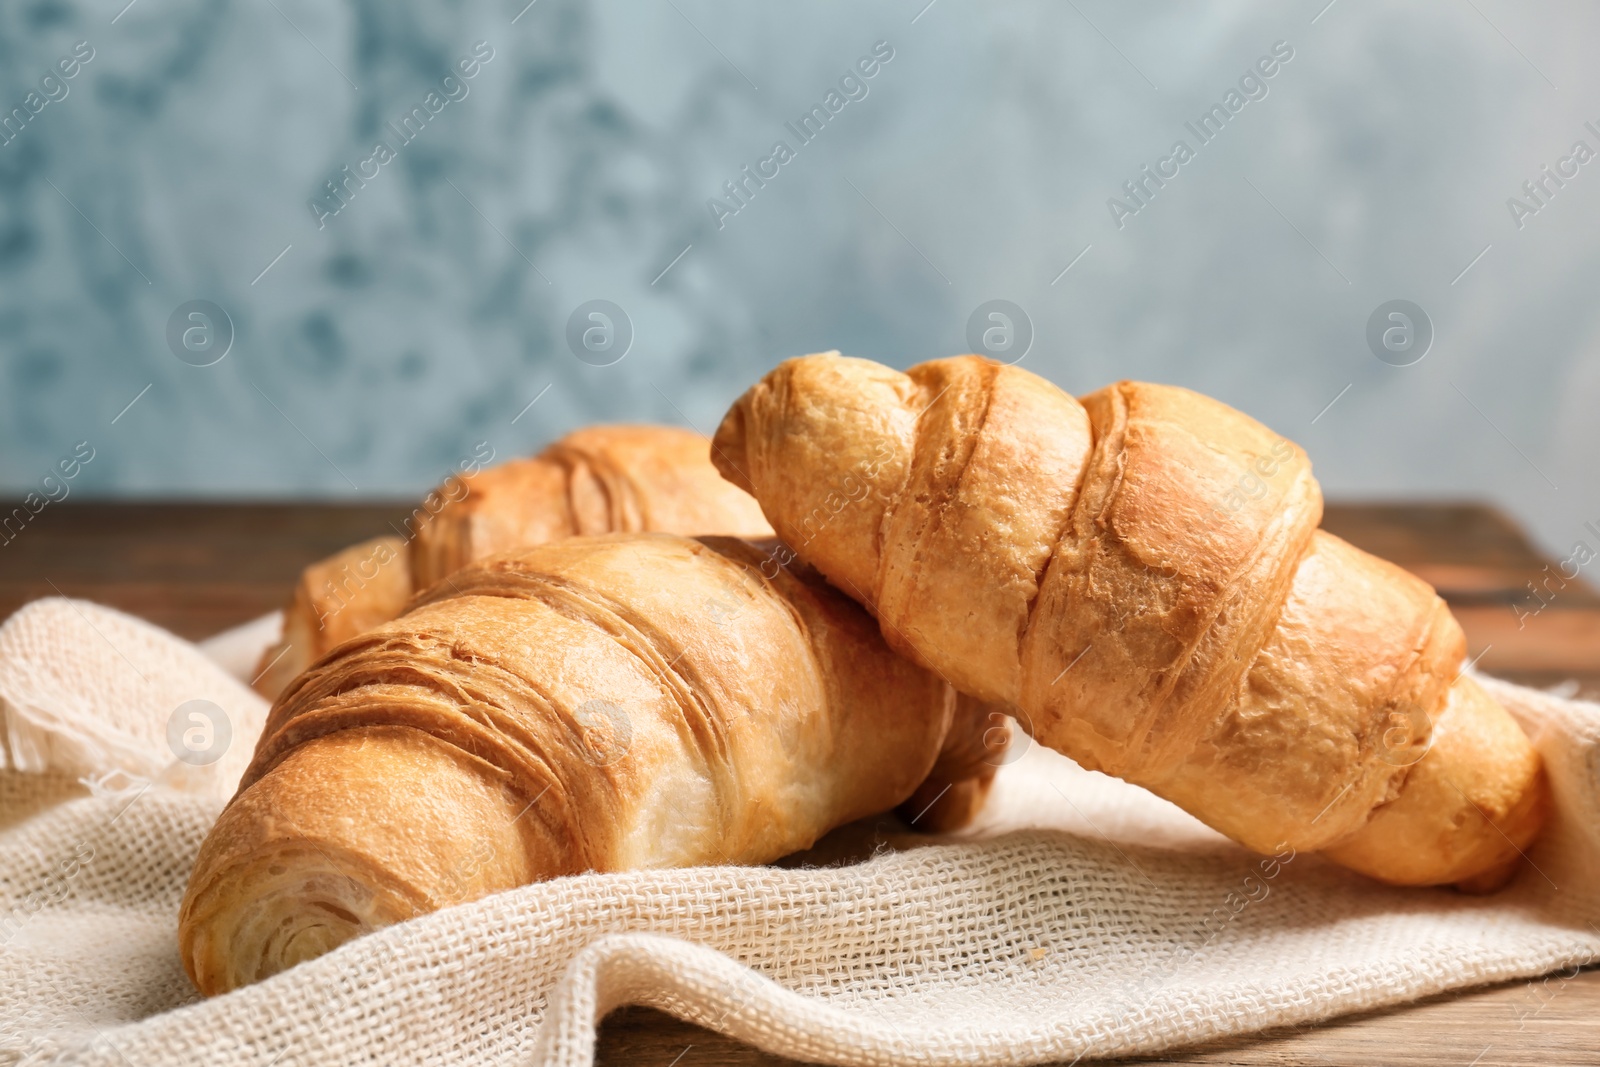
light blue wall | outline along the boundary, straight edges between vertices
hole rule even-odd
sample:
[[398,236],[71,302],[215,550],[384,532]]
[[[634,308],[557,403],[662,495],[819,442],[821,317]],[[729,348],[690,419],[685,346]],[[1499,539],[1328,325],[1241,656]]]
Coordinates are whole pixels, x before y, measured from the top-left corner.
[[[1587,166],[1518,229],[1506,200],[1600,126],[1600,13],[1584,4],[1306,2],[1233,4],[981,3],[967,0],[761,5],[679,0],[488,2],[239,0],[21,0],[0,5],[0,105],[10,110],[82,39],[95,57],[0,150],[0,491],[21,494],[85,439],[96,455],[71,486],[78,494],[274,496],[418,493],[487,440],[503,457],[592,419],[654,419],[708,428],[743,387],[783,356],[832,347],[901,364],[964,350],[968,314],[991,297],[1023,306],[1037,331],[1025,365],[1080,393],[1122,376],[1174,381],[1220,396],[1306,445],[1330,495],[1493,498],[1515,511],[1551,546],[1566,546],[1600,510],[1593,456],[1600,441],[1600,160]],[[495,56],[322,230],[308,204],[344,164],[352,166],[480,40]],[[1363,339],[1369,313],[1392,297],[1420,303],[1438,331],[1428,357],[1408,368],[1381,364]],[[569,312],[596,297],[622,305],[636,332],[628,357],[604,368],[575,359],[563,338]],[[164,337],[173,309],[194,298],[219,303],[237,328],[231,353],[210,368],[181,363]],[[894,55],[810,145],[786,128],[881,40]],[[1185,129],[1280,40],[1294,55],[1206,146]],[[796,156],[719,230],[705,202],[782,138]],[[1119,230],[1106,202],[1183,136],[1198,152]]]

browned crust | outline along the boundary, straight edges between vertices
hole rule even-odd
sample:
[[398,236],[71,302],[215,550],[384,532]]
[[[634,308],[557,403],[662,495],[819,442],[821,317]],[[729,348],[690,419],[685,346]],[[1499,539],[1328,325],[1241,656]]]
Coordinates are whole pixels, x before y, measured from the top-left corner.
[[[1015,706],[1035,738],[1085,764],[1145,785],[1258,851],[1327,848],[1335,859],[1384,879],[1408,884],[1481,883],[1537,834],[1544,808],[1537,753],[1504,711],[1458,676],[1465,648],[1459,627],[1427,584],[1318,530],[1322,497],[1301,449],[1224,404],[1179,388],[1123,381],[1078,401],[1026,371],[968,356],[925,363],[905,374],[829,353],[786,361],[738,400],[717,433],[713,462],[758,499],[780,533],[825,505],[826,487],[870,456],[885,456],[862,491],[868,505],[795,547],[826,576],[877,612],[887,639],[973,695]],[[1005,601],[1013,588],[1028,593],[1029,567],[1044,559],[1034,596]],[[1015,634],[1004,623],[1017,602],[1027,603],[1025,622]],[[1455,783],[1474,806],[1449,801],[1440,782]],[[1397,715],[1415,735],[1395,749]],[[1438,744],[1428,747],[1431,728],[1451,722]],[[1065,516],[1040,550],[1041,531]]]
[[810,845],[829,828],[900,804],[928,774],[949,731],[956,697],[950,687],[889,651],[871,618],[807,567],[784,568],[765,550],[735,539],[634,534],[571,538],[478,561],[420,599],[406,615],[342,644],[294,683],[274,707],[242,785],[201,848],[180,918],[180,944],[189,973],[208,995],[262,977],[386,923],[538,879],[590,870],[768,861]]

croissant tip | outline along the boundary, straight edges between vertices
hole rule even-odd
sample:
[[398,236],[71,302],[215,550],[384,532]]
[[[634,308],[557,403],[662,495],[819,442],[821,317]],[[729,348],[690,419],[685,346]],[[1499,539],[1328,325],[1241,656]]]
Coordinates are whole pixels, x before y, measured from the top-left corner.
[[754,495],[754,486],[747,474],[748,460],[746,444],[745,409],[748,392],[729,411],[716,431],[711,442],[711,461],[719,473],[728,481],[747,493]]

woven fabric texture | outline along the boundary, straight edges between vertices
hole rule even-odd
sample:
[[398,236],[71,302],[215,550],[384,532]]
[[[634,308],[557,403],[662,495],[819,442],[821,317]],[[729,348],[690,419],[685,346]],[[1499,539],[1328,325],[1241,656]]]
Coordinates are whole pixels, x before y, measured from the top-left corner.
[[[1553,777],[1558,813],[1514,885],[1490,897],[1385,888],[1307,855],[1259,857],[1236,848],[1167,803],[1033,746],[1002,770],[983,823],[962,841],[893,834],[885,822],[855,824],[785,864],[577,876],[526,887],[383,930],[257,985],[202,1002],[183,973],[176,950],[176,913],[195,852],[247,757],[262,708],[195,646],[98,605],[54,599],[33,604],[0,627],[0,702],[8,747],[0,799],[0,1064],[427,1064],[591,1064],[597,1021],[619,1004],[648,1004],[788,1057],[835,1064],[1025,1064],[1145,1052],[1276,1025],[1300,1024],[1484,982],[1534,976],[1600,958],[1600,708],[1484,679],[1535,738]],[[234,750],[210,766],[173,772],[166,728],[175,707],[195,698],[214,701],[234,720]]]

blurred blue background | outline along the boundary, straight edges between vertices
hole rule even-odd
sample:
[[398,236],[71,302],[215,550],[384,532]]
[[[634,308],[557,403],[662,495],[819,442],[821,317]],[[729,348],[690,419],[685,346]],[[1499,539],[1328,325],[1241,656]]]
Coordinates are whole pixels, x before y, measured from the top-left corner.
[[[1600,444],[1600,165],[1573,159],[1575,141],[1600,152],[1599,11],[1589,4],[1507,2],[1010,3],[909,0],[769,6],[695,0],[405,0],[19,0],[0,6],[0,363],[0,494],[20,497],[84,440],[94,449],[73,494],[142,497],[410,496],[423,492],[486,441],[504,458],[590,420],[656,420],[712,429],[727,404],[780,357],[834,348],[900,365],[968,350],[968,318],[985,300],[1008,299],[1028,315],[1035,338],[1022,364],[1081,394],[1122,376],[1175,382],[1219,396],[1305,445],[1330,497],[1495,500],[1562,553],[1600,511],[1594,457]],[[1368,348],[1368,317],[1393,298],[1419,304],[1436,334],[1424,359],[1393,367]],[[600,298],[625,311],[634,339],[620,362],[576,358],[566,338],[573,309]],[[198,299],[223,309],[235,334],[226,357],[208,367],[167,338],[175,310]],[[1293,53],[1205,145],[1188,129],[1279,43]],[[788,130],[876,48],[890,54],[807,144]],[[733,215],[707,206],[783,140],[794,156]],[[1141,207],[1122,190],[1183,138],[1195,152]],[[1547,167],[1577,170],[1535,202],[1522,188]],[[417,107],[412,141],[394,130]],[[383,140],[395,158],[368,163]]]

